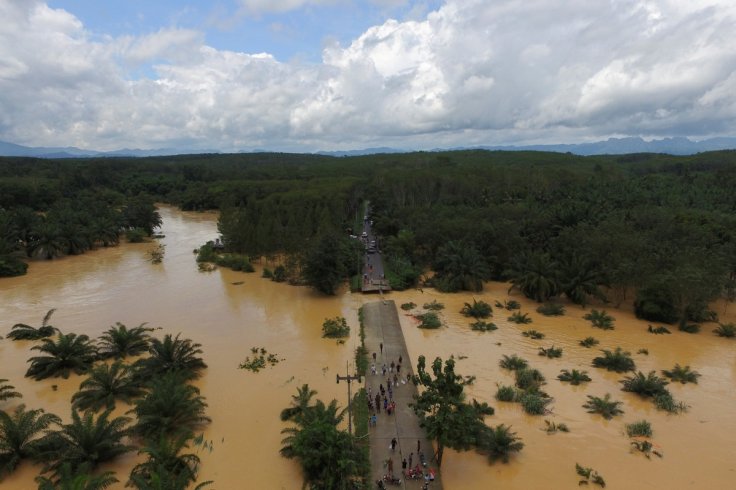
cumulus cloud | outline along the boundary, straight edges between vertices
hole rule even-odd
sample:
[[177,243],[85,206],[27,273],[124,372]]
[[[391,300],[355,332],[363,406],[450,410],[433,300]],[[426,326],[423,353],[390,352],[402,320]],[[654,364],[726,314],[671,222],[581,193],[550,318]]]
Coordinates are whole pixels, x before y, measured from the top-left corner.
[[[348,44],[325,46],[321,63],[280,62],[268,53],[247,53],[219,50],[205,45],[203,32],[169,27],[146,35],[99,39],[91,37],[77,17],[36,0],[0,2],[0,110],[0,139],[24,144],[71,145],[101,149],[144,147],[214,148],[228,151],[243,148],[265,148],[294,151],[384,145],[415,148],[496,143],[577,141],[619,135],[702,137],[736,132],[736,5],[729,1],[641,0],[570,0],[566,2],[495,0],[447,0],[441,7],[416,20],[389,20],[370,28]],[[267,4],[282,10],[313,4],[319,0],[243,1],[255,11]],[[147,76],[134,76],[136,66],[150,66]],[[387,5],[401,2],[378,0]]]
[[341,2],[345,0],[240,0],[240,3],[245,11],[252,14],[264,14],[281,13],[312,5],[333,5]]

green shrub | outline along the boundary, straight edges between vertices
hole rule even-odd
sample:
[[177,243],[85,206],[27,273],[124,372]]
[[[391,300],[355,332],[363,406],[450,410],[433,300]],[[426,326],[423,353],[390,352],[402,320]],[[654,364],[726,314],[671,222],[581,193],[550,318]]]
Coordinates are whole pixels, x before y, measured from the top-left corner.
[[0,277],[11,277],[20,276],[26,274],[28,268],[28,264],[17,257],[10,255],[0,255]]
[[482,319],[487,318],[492,315],[492,309],[491,305],[484,301],[477,301],[473,298],[473,304],[466,302],[460,312],[465,316],[472,317],[478,319]]
[[518,301],[514,300],[507,300],[504,305],[505,309],[509,310],[509,311],[513,310],[517,310],[521,308],[521,304]]
[[146,231],[140,228],[134,228],[126,231],[126,237],[129,243],[140,243],[144,241],[147,236]]
[[495,395],[496,400],[506,402],[513,402],[516,397],[516,390],[511,386],[506,385],[504,386],[499,386]]
[[546,316],[561,316],[565,314],[565,307],[558,303],[546,303],[539,306],[536,310],[537,312]]
[[532,391],[530,392],[525,392],[519,396],[518,400],[521,404],[524,411],[530,415],[543,415],[547,413],[547,406],[552,402],[551,398],[543,396],[537,392]]
[[542,373],[536,369],[527,367],[515,371],[515,384],[517,388],[526,391],[538,391],[540,387],[545,384],[545,379]]
[[589,348],[599,344],[599,341],[593,337],[586,337],[586,338],[580,341],[579,340],[579,345],[583,346],[584,347]]
[[544,339],[545,335],[542,333],[538,331],[531,329],[533,330],[527,330],[522,332],[522,336],[530,338],[537,340]]
[[417,314],[413,316],[420,321],[419,328],[430,329],[436,329],[441,327],[442,323],[438,316],[435,312],[432,311],[421,314]]
[[698,384],[698,379],[701,375],[697,371],[691,370],[689,365],[684,367],[680,366],[679,364],[675,364],[674,368],[671,370],[662,370],[663,374],[670,379],[675,382],[679,382],[682,384],[691,383]]
[[639,318],[650,321],[671,324],[675,323],[679,318],[679,314],[674,295],[665,285],[659,285],[655,286],[646,286],[641,288],[637,291],[634,306],[635,315]]
[[606,350],[602,350],[604,356],[601,356],[594,358],[592,363],[594,367],[604,368],[610,371],[614,371],[618,373],[635,370],[635,364],[629,352],[623,350],[618,346],[615,351]]
[[510,316],[508,317],[508,321],[519,324],[527,324],[532,323],[532,319],[527,315],[529,314],[519,312],[515,312]]
[[483,332],[497,330],[498,327],[492,322],[487,322],[480,320],[471,324],[471,329],[475,331],[481,331]]
[[262,278],[271,279],[273,278],[273,273],[271,270],[271,269],[264,267],[262,273]]
[[216,262],[217,255],[214,250],[212,242],[208,242],[207,244],[203,245],[198,249],[196,250],[197,256],[196,260],[198,263],[207,262]]
[[552,347],[546,348],[540,347],[538,354],[541,356],[545,356],[548,358],[560,358],[562,355],[562,348],[557,348],[553,346]]
[[630,424],[626,424],[626,432],[629,437],[652,437],[653,432],[651,426],[649,422],[645,420],[641,420]]
[[656,395],[654,398],[654,404],[656,408],[674,414],[678,413],[687,412],[688,406],[682,402],[678,402],[674,400],[673,396],[668,392],[667,392]]
[[412,302],[407,302],[409,303],[404,303],[401,305],[401,309],[407,311],[414,309],[417,305],[416,304]]
[[731,338],[736,337],[736,324],[732,323],[728,323],[726,324],[720,323],[718,327],[712,331],[720,337]]
[[332,319],[326,319],[322,325],[323,337],[332,338],[336,338],[347,337],[350,332],[350,328],[347,324],[346,319],[339,316]]
[[525,359],[521,358],[515,354],[509,356],[504,354],[499,362],[499,366],[503,369],[512,370],[516,371],[527,367],[528,363]]
[[610,330],[614,329],[613,321],[616,319],[611,316],[607,314],[606,310],[600,311],[594,309],[587,313],[583,318],[590,321],[593,327],[599,328],[605,330]]
[[[274,269],[272,278],[274,282],[285,282],[287,278],[287,271],[285,265],[279,265]],[[361,279],[357,276],[359,281]],[[360,290],[360,288],[357,289]]]

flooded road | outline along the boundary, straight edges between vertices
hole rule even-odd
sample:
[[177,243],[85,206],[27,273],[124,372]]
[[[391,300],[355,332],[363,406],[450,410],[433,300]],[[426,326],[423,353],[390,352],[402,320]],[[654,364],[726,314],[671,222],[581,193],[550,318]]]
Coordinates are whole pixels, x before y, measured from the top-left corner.
[[[653,335],[630,312],[610,309],[617,329],[605,332],[590,327],[579,307],[569,306],[566,316],[549,318],[534,312],[534,305],[514,294],[535,322],[527,326],[508,323],[506,311],[494,307],[494,321],[500,329],[493,332],[473,332],[459,310],[474,297],[491,303],[508,298],[505,284],[490,284],[482,294],[441,295],[429,290],[390,293],[398,305],[411,300],[420,305],[435,298],[447,306],[440,314],[448,326],[436,331],[418,330],[414,320],[400,312],[402,327],[413,363],[417,356],[464,356],[457,364],[457,372],[478,377],[468,394],[497,408],[488,424],[510,424],[527,446],[508,464],[490,465],[480,454],[446,451],[442,471],[447,489],[561,489],[577,487],[576,462],[598,470],[611,488],[644,489],[729,488],[736,477],[736,341],[715,337],[707,323],[700,334]],[[217,235],[215,214],[184,213],[163,206],[165,257],[161,265],[150,264],[147,253],[157,244],[129,244],[48,262],[33,262],[26,277],[0,279],[0,334],[4,336],[17,321],[38,326],[47,310],[57,308],[50,323],[66,332],[84,333],[94,338],[119,321],[131,327],[144,322],[163,329],[154,334],[177,333],[201,343],[209,368],[198,384],[209,405],[208,414],[214,421],[203,431],[213,450],[197,450],[202,460],[200,480],[215,480],[215,489],[300,489],[301,477],[297,463],[279,457],[282,424],[277,417],[301,384],[308,383],[325,402],[335,398],[346,405],[346,385],[335,385],[335,373],[344,374],[358,339],[357,308],[364,302],[378,299],[346,293],[328,299],[304,288],[275,283],[260,277],[260,272],[245,274],[222,269],[199,273],[192,250]],[[599,348],[614,349],[617,345],[634,353],[645,347],[650,355],[633,354],[638,368],[645,372],[687,364],[702,374],[698,385],[669,385],[674,396],[692,407],[686,414],[670,415],[655,410],[651,403],[619,390],[622,376],[589,367]],[[20,401],[33,408],[42,407],[68,420],[70,399],[83,377],[34,381],[24,378],[31,343],[0,340],[0,378],[7,378],[25,397]],[[496,383],[513,384],[511,375],[497,368],[501,355],[516,353],[547,376],[546,390],[554,399],[551,416],[539,417],[525,416],[518,405],[495,402]],[[631,452],[623,424],[645,418],[653,424],[655,442],[665,457],[649,459]],[[588,394],[601,396],[609,392],[624,403],[625,414],[608,422],[582,408]],[[236,369],[256,345],[286,360],[259,373]],[[346,317],[353,330],[344,346],[320,337],[322,321],[338,314]],[[3,490],[31,489],[39,468],[26,464],[0,484]],[[586,369],[594,381],[577,388],[555,380],[560,369]],[[133,454],[105,469],[117,470],[121,489],[136,458]],[[567,423],[572,432],[548,435],[542,430],[544,419]],[[563,347],[560,360],[537,356],[537,347]],[[530,327],[546,334],[545,340],[530,340],[519,334]],[[577,341],[589,335],[602,342],[592,350],[578,346]],[[726,312],[719,306],[721,317],[733,321],[733,305]],[[12,409],[18,401],[0,402],[0,409]]]

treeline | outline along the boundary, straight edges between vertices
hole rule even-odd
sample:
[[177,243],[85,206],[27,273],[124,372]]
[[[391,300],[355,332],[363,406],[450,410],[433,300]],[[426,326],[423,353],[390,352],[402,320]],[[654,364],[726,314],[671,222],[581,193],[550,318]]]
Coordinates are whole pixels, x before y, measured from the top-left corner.
[[[596,298],[620,301],[634,298],[639,315],[659,322],[698,321],[709,318],[708,302],[722,295],[733,299],[736,280],[736,152],[715,152],[683,157],[649,154],[583,157],[559,153],[462,151],[454,152],[375,155],[339,158],[317,155],[271,154],[195,155],[169,157],[71,160],[0,159],[0,205],[6,214],[22,208],[47,217],[58,203],[91,195],[116,212],[126,200],[141,195],[188,209],[221,209],[219,229],[228,250],[254,257],[274,255],[283,258],[292,282],[304,280],[306,271],[338,270],[324,287],[307,281],[322,291],[333,292],[346,275],[356,274],[356,252],[347,237],[348,232],[358,233],[362,218],[362,204],[367,200],[388,269],[386,275],[395,289],[414,286],[427,268],[434,271],[430,284],[445,291],[480,289],[485,279],[508,280],[525,295],[541,302],[563,296],[583,305]],[[319,263],[330,254],[341,257],[336,264]]]

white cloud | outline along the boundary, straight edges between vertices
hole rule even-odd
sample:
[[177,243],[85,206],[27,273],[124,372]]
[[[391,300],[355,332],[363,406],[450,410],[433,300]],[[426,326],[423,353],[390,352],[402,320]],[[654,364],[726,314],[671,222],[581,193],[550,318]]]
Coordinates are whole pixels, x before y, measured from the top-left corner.
[[[267,53],[242,53],[208,48],[201,32],[167,27],[142,36],[94,39],[75,16],[37,1],[0,1],[0,130],[0,140],[33,145],[71,145],[100,149],[128,147],[170,147],[223,149],[258,148],[308,150],[382,145],[427,147],[517,142],[571,141],[618,135],[711,135],[736,133],[736,5],[729,1],[641,0],[570,0],[566,2],[495,0],[448,0],[443,7],[412,21],[389,20],[370,28],[347,45],[332,44],[324,49],[322,63],[280,62]],[[266,4],[275,12],[316,3],[308,0],[253,1],[242,4],[263,14]]]
[[251,14],[266,14],[281,13],[298,9],[306,6],[315,5],[333,5],[345,0],[241,0],[239,2],[245,11]]

